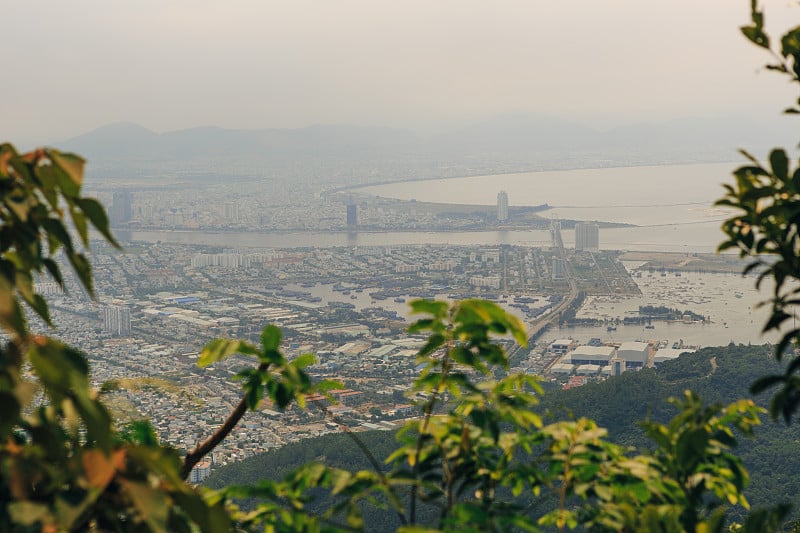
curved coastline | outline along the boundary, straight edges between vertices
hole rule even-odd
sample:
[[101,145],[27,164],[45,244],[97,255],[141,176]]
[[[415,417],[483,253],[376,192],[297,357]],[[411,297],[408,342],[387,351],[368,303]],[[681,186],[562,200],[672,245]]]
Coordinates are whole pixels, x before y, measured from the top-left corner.
[[[411,177],[381,181],[368,184],[357,184],[337,186],[323,191],[323,194],[336,194],[341,192],[381,186],[430,181],[449,180],[457,180],[471,178],[506,176],[551,172],[567,172],[581,170],[589,171],[594,170],[626,169],[637,168],[647,168],[671,166],[685,166],[713,164],[729,164],[734,165],[741,164],[741,161],[683,161],[681,162],[657,162],[645,164],[614,164],[606,166],[580,166],[565,168],[542,168],[525,170],[503,171],[488,174],[484,172],[447,177],[440,176],[436,177]],[[483,207],[487,207],[494,204],[453,204],[457,205],[473,205]]]

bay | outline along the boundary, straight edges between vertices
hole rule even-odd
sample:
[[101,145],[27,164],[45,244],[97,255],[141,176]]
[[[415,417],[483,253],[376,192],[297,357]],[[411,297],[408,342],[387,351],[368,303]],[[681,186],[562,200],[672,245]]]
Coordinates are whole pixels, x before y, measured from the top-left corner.
[[[567,170],[400,182],[353,189],[360,194],[429,202],[493,205],[500,190],[507,191],[511,206],[548,204],[552,207],[542,214],[548,217],[636,224],[632,227],[602,228],[600,238],[600,249],[647,251],[669,251],[701,253],[714,251],[723,237],[720,226],[727,212],[711,206],[723,194],[722,183],[727,182],[735,163],[702,164]],[[547,246],[550,242],[549,232],[540,230],[493,229],[485,231],[286,232],[134,230],[116,232],[122,240],[177,243],[240,248],[295,248],[357,246],[397,246],[422,244]],[[575,244],[572,231],[563,231],[564,242],[569,246]]]

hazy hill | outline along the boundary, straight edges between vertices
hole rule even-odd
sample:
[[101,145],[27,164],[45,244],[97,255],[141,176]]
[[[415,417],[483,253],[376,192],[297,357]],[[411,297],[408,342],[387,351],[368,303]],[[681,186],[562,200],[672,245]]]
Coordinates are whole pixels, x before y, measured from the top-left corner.
[[190,160],[196,157],[217,155],[262,156],[266,153],[295,153],[299,156],[329,151],[395,146],[417,141],[412,133],[403,130],[345,125],[320,125],[299,129],[274,129],[246,130],[226,129],[213,126],[199,127],[158,134],[138,125],[129,123],[119,123],[104,126],[64,142],[59,147],[83,154],[88,158],[98,158],[109,159],[139,154],[143,151],[150,153],[143,155],[171,160]]
[[136,124],[120,123],[105,126],[58,144],[61,148],[82,154],[91,161],[90,175],[108,177],[146,174],[162,176],[177,172],[214,170],[233,175],[263,175],[268,172],[278,177],[296,177],[316,172],[321,176],[373,176],[379,180],[426,176],[441,177],[469,174],[586,166],[732,160],[737,159],[736,147],[748,147],[758,152],[769,146],[795,142],[790,128],[740,119],[678,119],[662,123],[644,123],[600,131],[567,120],[535,114],[508,114],[435,135],[422,136],[408,130],[340,124],[291,129],[236,130],[210,126],[193,128],[158,134]]
[[535,114],[506,114],[452,131],[432,139],[433,143],[445,147],[483,152],[515,152],[522,149],[534,152],[561,150],[571,150],[596,147],[602,144],[603,134],[596,130],[567,120]]

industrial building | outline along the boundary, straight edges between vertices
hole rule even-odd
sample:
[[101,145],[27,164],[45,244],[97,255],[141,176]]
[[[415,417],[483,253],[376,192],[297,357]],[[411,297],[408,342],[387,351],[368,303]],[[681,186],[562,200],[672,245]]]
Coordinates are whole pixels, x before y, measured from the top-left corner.
[[615,351],[613,347],[609,346],[601,346],[599,347],[582,345],[577,347],[569,355],[570,363],[574,365],[592,365],[607,366],[614,355]]
[[625,361],[627,367],[630,368],[643,367],[647,365],[649,358],[649,345],[644,342],[624,342],[618,347],[616,357]]
[[551,353],[558,354],[566,354],[569,349],[573,347],[575,343],[572,339],[560,339],[555,341],[550,345],[549,350]]
[[667,348],[663,348],[656,351],[654,355],[653,362],[655,366],[666,361],[678,358],[681,354],[688,353],[693,353],[696,351],[693,349],[683,349]]

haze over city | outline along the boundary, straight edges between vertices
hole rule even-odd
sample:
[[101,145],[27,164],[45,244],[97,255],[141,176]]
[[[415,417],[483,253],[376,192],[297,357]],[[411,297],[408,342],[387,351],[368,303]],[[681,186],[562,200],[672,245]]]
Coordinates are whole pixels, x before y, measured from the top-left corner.
[[[505,114],[525,112],[556,116],[601,130],[642,122],[659,122],[688,117],[775,117],[775,102],[789,101],[789,89],[759,68],[767,58],[743,39],[737,28],[748,21],[747,2],[682,0],[663,2],[577,0],[564,2],[401,1],[348,0],[336,2],[169,1],[119,2],[50,0],[14,3],[4,9],[4,20],[14,21],[3,32],[7,74],[0,85],[0,111],[5,135],[27,144],[57,143],[112,122],[134,122],[159,133],[207,125],[238,129],[291,128],[330,123],[401,127],[424,132],[447,130]],[[797,9],[776,1],[765,3],[770,12],[767,28],[778,32]]]

